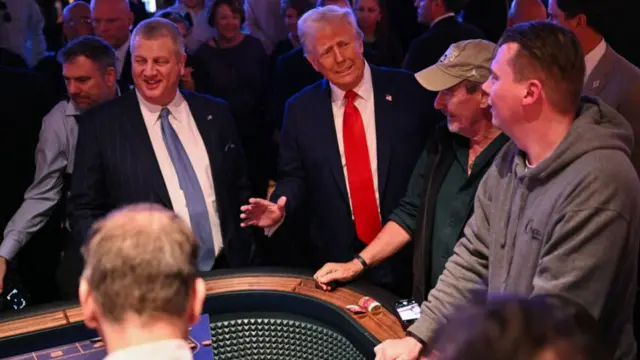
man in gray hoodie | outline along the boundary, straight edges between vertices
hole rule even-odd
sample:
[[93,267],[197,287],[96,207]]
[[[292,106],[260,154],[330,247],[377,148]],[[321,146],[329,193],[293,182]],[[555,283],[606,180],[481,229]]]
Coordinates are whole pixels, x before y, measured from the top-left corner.
[[377,360],[396,359],[412,360],[429,351],[429,343],[435,331],[453,308],[479,293],[489,297],[493,294],[505,292],[528,296],[544,294],[564,297],[582,304],[599,322],[605,343],[618,360],[635,360],[636,348],[632,326],[640,231],[640,183],[630,160],[633,143],[632,130],[625,119],[600,100],[580,97],[585,71],[584,56],[577,40],[571,32],[551,23],[535,22],[518,25],[505,31],[492,66],[492,75],[483,87],[490,95],[494,123],[512,139],[497,156],[477,191],[474,213],[435,287],[421,307],[421,318],[407,330],[407,338],[386,341],[376,348]]

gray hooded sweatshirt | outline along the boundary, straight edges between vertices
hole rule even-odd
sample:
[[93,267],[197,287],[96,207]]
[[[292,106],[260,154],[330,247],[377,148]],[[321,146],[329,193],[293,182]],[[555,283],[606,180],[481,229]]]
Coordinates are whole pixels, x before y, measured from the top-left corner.
[[510,293],[526,296],[551,294],[567,297],[585,306],[599,320],[607,346],[616,351],[616,359],[635,359],[636,345],[633,335],[633,308],[635,299],[640,230],[640,181],[630,161],[633,137],[629,123],[610,107],[599,100],[583,98],[579,115],[563,140],[550,156],[533,168],[527,169],[523,152],[512,142],[508,143],[497,156],[478,189],[474,205],[475,211],[465,227],[464,232],[436,285],[421,306],[423,316],[408,330],[428,343],[438,326],[453,307],[467,301],[477,292],[488,294]]

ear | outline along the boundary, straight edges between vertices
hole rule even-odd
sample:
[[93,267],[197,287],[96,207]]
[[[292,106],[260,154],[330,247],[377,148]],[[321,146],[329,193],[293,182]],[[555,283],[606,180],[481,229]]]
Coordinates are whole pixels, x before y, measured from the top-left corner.
[[188,309],[188,320],[189,324],[195,324],[199,319],[202,312],[204,301],[206,294],[206,290],[204,280],[201,278],[196,278],[192,291],[191,296],[191,301],[190,305]]
[[66,39],[68,39],[70,38],[72,34],[71,33],[71,27],[65,24],[63,26],[63,33]]
[[97,329],[99,325],[99,321],[98,310],[97,305],[87,282],[85,279],[81,279],[78,292],[80,302],[83,313],[84,318],[84,322],[87,327],[93,329]]
[[578,14],[574,19],[576,28],[587,27],[587,19],[586,15],[582,14]]
[[112,67],[109,67],[106,71],[104,76],[106,84],[110,87],[114,86],[117,80],[117,76],[116,69]]
[[133,26],[134,20],[134,16],[133,12],[129,11],[128,12],[126,17],[128,24],[129,31],[130,29],[131,31]]
[[188,55],[182,54],[181,54],[178,60],[179,62],[180,71],[180,75],[183,76],[185,72],[185,67],[187,56]]
[[543,90],[541,83],[537,80],[528,80],[525,86],[525,92],[522,101],[522,105],[531,105],[535,103],[542,98],[542,94]]
[[489,94],[484,89],[480,89],[478,92],[480,93],[480,107],[483,109],[487,109],[489,106]]

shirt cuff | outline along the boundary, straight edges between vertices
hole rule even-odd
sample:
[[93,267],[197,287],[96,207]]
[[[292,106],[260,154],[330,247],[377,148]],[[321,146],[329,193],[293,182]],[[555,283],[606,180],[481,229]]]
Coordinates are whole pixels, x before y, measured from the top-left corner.
[[0,256],[8,260],[12,260],[20,249],[21,247],[20,242],[13,238],[5,238],[0,245]]
[[285,221],[286,217],[286,212],[283,216],[283,217],[278,223],[271,226],[265,228],[264,230],[267,237],[271,237],[275,232],[282,224]]

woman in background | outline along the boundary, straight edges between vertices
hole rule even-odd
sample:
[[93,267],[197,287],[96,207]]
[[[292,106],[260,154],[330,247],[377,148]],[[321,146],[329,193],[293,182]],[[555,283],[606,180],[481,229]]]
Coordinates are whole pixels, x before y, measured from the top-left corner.
[[248,171],[252,186],[252,197],[265,197],[268,179],[275,171],[275,159],[273,159],[272,128],[269,124],[266,108],[268,57],[260,40],[250,35],[240,32],[245,19],[243,4],[242,0],[216,0],[212,6],[209,23],[216,31],[216,35],[198,48],[194,55],[194,76],[196,91],[222,98],[228,102],[236,124],[247,159]]
[[391,34],[388,27],[386,5],[385,0],[355,0],[354,7],[359,26],[364,34],[365,57],[368,62],[374,65],[393,68],[399,68],[403,60],[404,56],[402,49],[397,41]]

